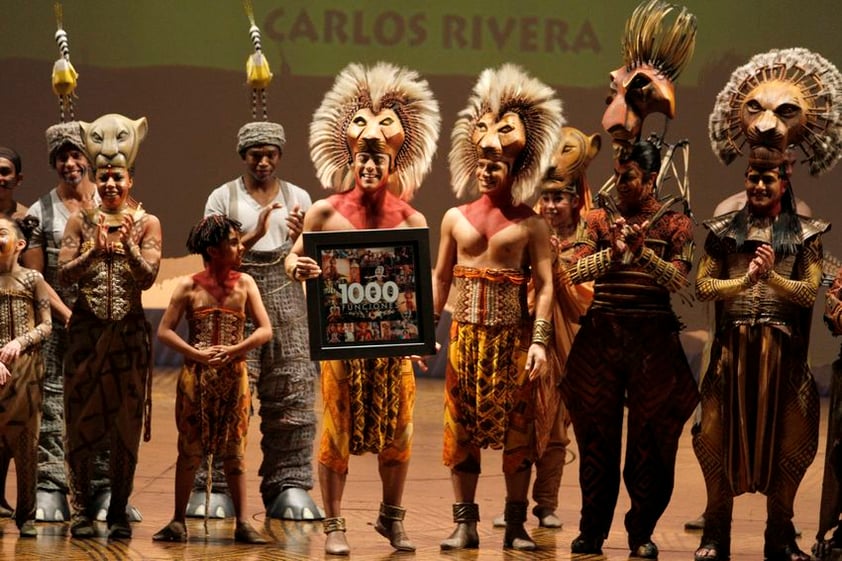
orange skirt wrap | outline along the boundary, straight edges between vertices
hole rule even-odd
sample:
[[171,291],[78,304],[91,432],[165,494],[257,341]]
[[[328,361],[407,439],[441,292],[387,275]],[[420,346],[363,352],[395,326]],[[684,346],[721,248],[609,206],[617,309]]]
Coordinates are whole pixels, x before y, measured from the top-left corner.
[[378,358],[347,361],[321,361],[321,384],[324,409],[322,422],[323,428],[319,452],[319,463],[339,474],[347,473],[350,454],[360,455],[366,452],[378,453],[380,464],[389,465],[409,462],[413,430],[413,415],[416,391],[414,374],[410,360],[394,358]]
[[458,294],[451,331],[446,372],[443,461],[446,466],[456,470],[461,466],[479,466],[481,448],[503,449],[503,471],[508,474],[517,471],[525,462],[534,459],[534,405],[532,383],[528,382],[525,364],[530,341],[531,323],[525,317],[525,292],[528,276],[519,271],[466,268],[458,265],[454,271]]

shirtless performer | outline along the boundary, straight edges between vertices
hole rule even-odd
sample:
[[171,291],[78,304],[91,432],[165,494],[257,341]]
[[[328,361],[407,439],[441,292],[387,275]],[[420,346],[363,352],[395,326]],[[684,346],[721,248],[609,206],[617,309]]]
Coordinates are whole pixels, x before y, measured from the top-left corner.
[[[414,71],[382,63],[369,68],[353,63],[341,72],[311,122],[311,153],[321,184],[338,192],[314,204],[305,216],[304,232],[426,227],[426,218],[408,204],[429,168],[438,136],[440,120],[438,106],[427,85]],[[348,471],[349,454],[377,453],[383,495],[375,529],[399,551],[415,551],[403,527],[405,509],[400,506],[410,457],[415,386],[411,363],[405,357],[322,361],[321,382],[325,408],[319,455],[319,477],[325,511],[326,554],[347,555],[351,551],[345,536],[345,519],[341,517],[341,502]],[[288,277],[301,281],[319,276],[322,270],[316,260],[304,255],[303,238],[299,237],[285,263]]]
[[[453,281],[458,292],[450,335],[446,373],[444,463],[450,468],[455,500],[453,513],[457,528],[440,546],[446,550],[478,547],[479,510],[474,498],[480,471],[481,448],[503,449],[503,467],[506,483],[505,530],[504,547],[530,551],[537,547],[524,528],[531,465],[535,458],[532,443],[532,383],[545,372],[546,346],[551,340],[552,275],[549,228],[543,218],[532,210],[542,175],[548,166],[563,121],[561,105],[553,90],[512,64],[482,72],[466,109],[461,112],[454,129],[450,161],[453,186],[456,196],[480,195],[475,201],[448,210],[443,219],[438,257],[434,274],[434,312],[438,316],[444,307]],[[526,286],[531,276],[535,289],[535,328],[526,308]]]

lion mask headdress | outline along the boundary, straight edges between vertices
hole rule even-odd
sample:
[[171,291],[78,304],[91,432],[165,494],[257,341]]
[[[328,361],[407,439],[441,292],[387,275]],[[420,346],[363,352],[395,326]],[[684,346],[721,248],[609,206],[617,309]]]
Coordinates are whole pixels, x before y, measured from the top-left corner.
[[417,72],[381,61],[370,68],[354,62],[342,70],[314,115],[310,127],[310,154],[322,186],[341,192],[354,188],[350,164],[357,151],[377,151],[389,154],[391,175],[389,189],[403,200],[410,200],[429,171],[439,135],[440,123],[439,107],[426,81],[420,78]]

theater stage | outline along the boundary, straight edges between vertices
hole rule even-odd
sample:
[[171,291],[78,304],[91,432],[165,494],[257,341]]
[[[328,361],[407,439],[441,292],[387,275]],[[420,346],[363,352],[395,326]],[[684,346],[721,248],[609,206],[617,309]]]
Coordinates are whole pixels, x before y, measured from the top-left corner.
[[[259,493],[259,424],[256,418],[252,421],[248,451],[249,485],[249,513],[256,526],[262,527],[274,543],[267,546],[234,545],[232,520],[210,520],[208,536],[204,534],[201,520],[190,519],[188,544],[163,544],[151,541],[151,536],[170,520],[173,501],[172,492],[176,455],[176,432],[174,424],[175,371],[157,370],[154,379],[152,442],[142,444],[132,500],[145,518],[134,526],[133,540],[108,542],[104,523],[97,523],[100,539],[69,540],[66,523],[39,523],[37,539],[20,539],[12,520],[0,521],[0,559],[33,560],[185,560],[216,559],[277,560],[340,559],[323,553],[324,540],[320,523],[265,521]],[[442,554],[437,544],[452,531],[451,508],[452,496],[448,471],[441,463],[442,380],[419,378],[414,451],[404,503],[407,508],[406,529],[418,549],[415,554],[397,553],[373,529],[380,498],[375,456],[352,457],[344,503],[352,559],[440,559],[468,561],[570,559],[569,544],[576,537],[580,496],[577,482],[579,465],[574,441],[563,481],[559,514],[565,525],[562,530],[539,530],[533,516],[526,524],[539,546],[538,552],[518,553],[502,549],[503,530],[492,528],[491,519],[502,511],[505,493],[498,452],[486,453],[478,491],[481,549]],[[704,506],[704,484],[692,450],[688,423],[681,440],[677,465],[677,482],[674,496],[654,535],[663,561],[690,560],[701,535],[683,530],[683,523],[701,514]],[[737,498],[734,516],[732,559],[736,561],[762,559],[765,501],[762,496],[750,495]],[[819,454],[806,476],[795,505],[795,523],[803,532],[799,547],[808,551],[816,534],[827,422],[826,417],[827,399],[823,399]],[[629,559],[622,519],[628,507],[628,498],[622,490],[612,529],[604,548],[605,556],[573,556],[576,560],[607,559],[612,561]],[[7,497],[15,498],[13,468],[7,483]],[[322,501],[317,487],[313,492],[318,504]]]

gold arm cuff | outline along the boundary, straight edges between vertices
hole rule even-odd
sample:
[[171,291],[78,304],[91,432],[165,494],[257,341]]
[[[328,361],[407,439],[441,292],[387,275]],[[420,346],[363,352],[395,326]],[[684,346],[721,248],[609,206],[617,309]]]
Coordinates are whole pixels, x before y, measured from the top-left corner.
[[651,274],[657,283],[665,287],[673,293],[687,285],[687,280],[684,276],[673,264],[658,257],[654,251],[650,248],[643,248],[637,263],[648,273]]
[[812,307],[816,299],[818,288],[818,282],[812,283],[805,281],[798,281],[785,278],[772,269],[766,280],[769,285],[779,289],[785,291],[793,302],[802,307]]
[[592,281],[604,275],[611,268],[611,249],[606,249],[577,260],[572,266],[568,268],[568,275],[571,283],[578,284],[583,282]]
[[553,328],[551,322],[545,319],[536,319],[533,326],[532,343],[542,344],[546,347],[552,336]]

